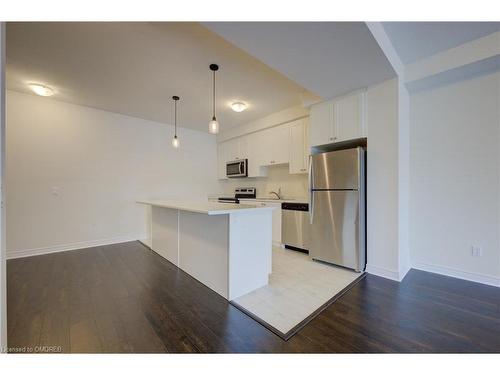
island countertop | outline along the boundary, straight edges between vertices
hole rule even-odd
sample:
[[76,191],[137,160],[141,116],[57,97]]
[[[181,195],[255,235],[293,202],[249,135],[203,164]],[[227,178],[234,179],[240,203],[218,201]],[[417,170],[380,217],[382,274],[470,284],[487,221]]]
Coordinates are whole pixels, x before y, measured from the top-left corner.
[[167,200],[141,200],[136,203],[142,204],[185,211],[211,215],[219,215],[259,210],[272,210],[275,208],[267,206],[265,207],[244,204],[225,203],[202,201],[189,201]]

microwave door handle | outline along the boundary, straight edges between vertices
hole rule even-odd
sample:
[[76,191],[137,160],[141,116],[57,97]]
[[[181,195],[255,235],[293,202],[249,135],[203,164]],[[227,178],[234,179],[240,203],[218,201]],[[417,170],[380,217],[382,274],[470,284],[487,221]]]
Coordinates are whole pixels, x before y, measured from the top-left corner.
[[243,162],[239,162],[239,174],[242,175],[243,173],[242,169],[243,165]]

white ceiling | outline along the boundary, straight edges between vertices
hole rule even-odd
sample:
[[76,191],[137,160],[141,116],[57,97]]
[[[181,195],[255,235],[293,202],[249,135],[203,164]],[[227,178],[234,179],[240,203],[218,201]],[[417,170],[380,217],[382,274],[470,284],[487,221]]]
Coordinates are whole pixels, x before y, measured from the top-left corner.
[[459,45],[490,34],[494,32],[500,31],[500,22],[384,22],[383,25],[386,32],[401,60],[405,65]]
[[[180,95],[178,122],[180,126],[207,131],[211,116],[212,74],[208,67],[210,63],[217,63],[221,66],[217,76],[218,98],[218,118],[223,130],[246,123],[288,107],[300,104],[303,88],[197,23],[7,23],[7,89],[30,93],[27,84],[31,82],[43,83],[54,88],[56,92],[55,99],[165,123],[173,123],[173,112],[172,95]],[[244,113],[234,113],[228,105],[237,99],[247,102],[250,106]]]
[[334,97],[348,92],[384,81],[395,76],[394,71],[364,22],[218,22],[214,23],[203,23],[206,27],[217,33],[271,67],[281,72],[297,83],[325,99]]

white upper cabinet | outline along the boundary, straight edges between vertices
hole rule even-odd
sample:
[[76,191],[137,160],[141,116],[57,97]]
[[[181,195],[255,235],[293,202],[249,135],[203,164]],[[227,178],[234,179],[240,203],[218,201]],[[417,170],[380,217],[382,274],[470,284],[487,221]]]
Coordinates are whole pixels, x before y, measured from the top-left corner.
[[266,166],[289,163],[289,124],[284,124],[261,131],[261,140],[263,145],[260,158],[262,165]]
[[364,103],[365,95],[364,92],[344,97],[334,102],[334,116],[335,130],[334,141],[337,142],[366,137],[364,114]]
[[307,173],[308,169],[309,150],[308,123],[308,119],[303,119],[301,120],[297,120],[290,124],[290,139],[289,143],[290,147],[289,152],[289,174],[296,174]]
[[285,164],[289,164],[289,173],[294,174],[307,173],[309,150],[309,122],[307,118],[297,120],[284,124],[245,135],[218,143],[218,179],[226,179],[226,162],[244,159],[248,159],[248,177],[261,177],[267,175],[267,166]]
[[322,102],[311,106],[310,115],[311,122],[310,133],[310,140],[311,146],[315,146],[334,142],[334,134],[333,107],[333,102],[328,101],[326,102]]
[[218,179],[227,179],[226,172],[226,161],[228,161],[227,157],[226,156],[227,154],[228,142],[222,142],[217,144],[217,149],[218,171]]
[[365,118],[365,92],[359,92],[357,93],[340,98],[316,104],[311,107],[311,121],[310,136],[311,146],[316,146],[366,137]]
[[226,179],[226,162],[245,159],[248,159],[248,177],[259,177],[264,176],[267,174],[264,168],[261,168],[262,164],[259,158],[262,153],[262,142],[260,139],[258,132],[218,143],[218,179]]
[[261,132],[257,132],[240,137],[240,149],[242,150],[242,154],[248,161],[248,177],[261,177],[267,175],[267,171],[265,168],[261,168],[263,164],[261,162],[261,157],[263,145],[262,139]]
[[227,143],[226,148],[226,156],[227,160],[225,161],[233,161],[242,159],[246,158],[242,155],[240,144],[240,138],[236,138],[225,142]]

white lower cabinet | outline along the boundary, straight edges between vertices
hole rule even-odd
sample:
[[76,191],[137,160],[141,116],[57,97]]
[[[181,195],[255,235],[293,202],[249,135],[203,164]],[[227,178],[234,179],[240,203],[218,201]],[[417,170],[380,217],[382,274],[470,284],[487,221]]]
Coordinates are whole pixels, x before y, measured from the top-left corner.
[[272,214],[272,240],[274,246],[281,246],[281,231],[282,221],[281,202],[261,201],[257,199],[250,199],[246,200],[244,199],[240,199],[240,203],[245,204],[253,204],[262,206],[267,207],[275,207]]

